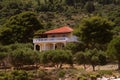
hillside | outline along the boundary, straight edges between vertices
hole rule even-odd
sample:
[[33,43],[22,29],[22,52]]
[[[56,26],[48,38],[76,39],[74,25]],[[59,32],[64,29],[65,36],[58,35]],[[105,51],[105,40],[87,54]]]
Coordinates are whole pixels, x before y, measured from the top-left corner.
[[115,0],[108,0],[108,3],[107,0],[99,1],[101,0],[91,0],[93,1],[85,0],[75,0],[71,1],[67,0],[58,0],[54,1],[50,0],[17,0],[1,0],[0,3],[0,24],[3,25],[8,18],[12,16],[20,13],[26,11],[32,11],[37,13],[38,17],[38,19],[43,21],[46,25],[48,28],[48,25],[51,24],[49,27],[56,27],[60,26],[67,25],[75,26],[80,23],[80,20],[85,17],[96,15],[104,16],[105,17],[110,19],[114,21],[119,25],[119,23],[118,23],[120,20],[119,20],[120,8],[119,4],[120,2],[116,2],[120,0],[117,0],[115,3]]
[[[0,0],[0,80],[95,80],[105,78],[120,78],[120,0]],[[43,33],[49,30],[57,28],[50,33]]]

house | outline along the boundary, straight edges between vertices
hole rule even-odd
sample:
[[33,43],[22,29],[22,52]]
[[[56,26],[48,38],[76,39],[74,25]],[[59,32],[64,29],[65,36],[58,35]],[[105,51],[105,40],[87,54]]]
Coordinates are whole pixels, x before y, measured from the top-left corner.
[[39,38],[34,38],[33,40],[34,46],[34,50],[39,50],[41,53],[41,51],[50,50],[61,49],[67,44],[65,43],[73,42],[77,42],[77,37],[73,35],[73,29],[68,26],[63,26],[65,27],[62,27],[48,31],[45,32],[45,33],[38,35],[41,37]]

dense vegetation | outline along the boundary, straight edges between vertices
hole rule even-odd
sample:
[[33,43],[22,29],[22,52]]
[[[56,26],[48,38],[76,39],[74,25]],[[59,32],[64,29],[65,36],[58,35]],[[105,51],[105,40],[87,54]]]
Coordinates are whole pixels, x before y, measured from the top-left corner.
[[[0,0],[0,68],[4,69],[9,68],[13,68],[19,70],[26,68],[25,69],[29,70],[29,68],[33,67],[37,70],[40,66],[45,66],[43,67],[50,66],[55,67],[55,69],[63,68],[62,67],[63,64],[68,64],[72,67],[74,67],[74,63],[75,64],[83,65],[85,70],[86,69],[86,65],[91,65],[94,71],[96,70],[95,66],[101,65],[105,65],[108,63],[116,63],[118,64],[118,68],[120,71],[120,15],[120,0]],[[33,51],[33,46],[32,41],[33,37],[39,37],[36,35],[44,32],[44,31],[52,29],[57,27],[66,26],[64,25],[68,25],[74,29],[74,35],[78,36],[80,43],[68,43],[64,50],[57,50],[53,51],[53,50],[43,52]],[[33,80],[28,78],[28,73],[24,71],[14,71],[4,75],[6,77],[0,79],[7,80],[20,80]],[[43,71],[40,71],[38,76],[33,75],[40,78],[40,80],[51,80],[47,78],[49,74]],[[62,77],[65,73],[64,71],[58,71],[58,77]],[[47,75],[47,77],[44,76]]]

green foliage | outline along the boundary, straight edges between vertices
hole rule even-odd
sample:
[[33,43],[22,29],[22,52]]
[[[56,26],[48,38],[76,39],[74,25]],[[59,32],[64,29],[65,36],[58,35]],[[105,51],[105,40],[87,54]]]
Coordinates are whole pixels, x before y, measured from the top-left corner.
[[115,38],[109,43],[108,47],[107,52],[110,58],[110,59],[115,60],[119,61],[118,62],[118,69],[120,69],[120,37],[119,36]]
[[81,42],[79,43],[67,43],[67,44],[64,49],[67,50],[69,50],[74,54],[79,51],[84,51],[85,47],[85,45]]
[[[105,19],[101,17],[95,16],[93,17],[84,19],[82,22],[82,26],[81,24],[79,30],[80,35],[79,36],[83,42],[84,42],[88,45],[92,45],[92,48],[96,47],[95,46],[95,44],[105,44],[109,42],[112,38],[112,34],[113,36],[111,29],[112,31],[113,25],[114,23],[110,21],[109,21],[106,19]],[[108,36],[105,36],[106,35]]]
[[[43,28],[40,22],[38,21],[34,12],[25,12],[21,13],[17,15],[13,16],[8,20],[4,26],[5,27],[0,28],[0,34],[1,42],[4,44],[9,44],[17,42],[22,43],[31,42],[34,34],[35,32],[36,31],[40,29],[44,29]],[[29,36],[28,34],[29,32]]]
[[74,5],[74,0],[65,0],[66,2],[66,4],[70,5]]
[[4,52],[2,53],[6,52],[5,53],[9,51],[9,47],[7,46],[0,45],[0,53]]
[[120,26],[116,26],[113,30],[114,35],[115,37],[120,35]]
[[90,75],[91,80],[96,80],[97,79],[96,75]]
[[86,70],[86,66],[84,65],[88,64],[91,64],[93,68],[93,70],[95,70],[95,66],[98,65],[105,65],[107,63],[106,60],[106,56],[104,52],[102,51],[96,50],[98,49],[94,49],[92,50],[88,50],[84,52],[80,52],[76,53],[75,57],[75,61],[79,64],[83,64],[83,65]]
[[57,67],[60,67],[61,68],[63,63],[73,64],[71,63],[73,63],[72,60],[72,53],[71,55],[70,51],[58,50],[52,50],[48,51],[45,51],[40,54],[40,61],[45,64],[48,63],[53,63],[57,65]]
[[8,46],[0,46],[0,61],[4,60],[6,57],[8,59],[10,64],[11,64],[15,67],[19,68],[19,69],[24,65],[31,65],[36,64],[37,65],[40,61],[39,56],[39,52],[35,51],[33,51],[33,45],[29,43],[25,44],[21,43],[15,43],[17,44],[12,44]]
[[5,52],[0,52],[0,61],[4,59],[7,55]]
[[90,64],[92,65],[93,69],[94,70],[95,70],[95,66],[98,65],[105,65],[107,63],[106,60],[106,56],[104,52],[102,51],[96,50],[98,49],[92,49],[94,50],[89,50],[86,52],[87,58]]
[[[83,64],[83,65],[87,64],[88,63],[87,56],[84,52],[79,52],[75,54],[75,61],[79,64]],[[85,67],[86,66],[84,66],[84,67]]]
[[13,71],[7,75],[6,76],[4,79],[5,80],[29,80],[29,77],[27,72],[25,71],[20,71],[22,70],[18,71],[16,70],[14,71]]
[[104,74],[111,75],[113,74],[111,70],[101,70],[97,72],[101,75],[106,75]]
[[44,79],[47,74],[45,71],[41,70],[39,71],[38,72],[39,78]]
[[84,76],[80,76],[79,78],[78,76],[78,80],[86,80],[88,79]]
[[90,13],[93,13],[91,12],[95,11],[95,7],[93,3],[94,2],[87,2],[85,6],[86,11]]
[[60,70],[60,72],[59,70],[57,74],[59,75],[57,76],[61,78],[64,77],[66,72],[63,70]]
[[24,48],[21,49],[19,48],[11,52],[10,56],[11,62],[12,65],[16,67],[22,67],[24,65],[31,65],[35,64],[36,60],[38,60],[36,56],[37,56],[39,55],[35,53],[32,49],[26,48],[22,49]]
[[28,48],[33,49],[33,44],[29,43],[24,44],[26,43],[14,43],[16,44],[12,44],[7,47],[12,51],[13,51],[19,48],[19,49],[23,48],[21,49]]

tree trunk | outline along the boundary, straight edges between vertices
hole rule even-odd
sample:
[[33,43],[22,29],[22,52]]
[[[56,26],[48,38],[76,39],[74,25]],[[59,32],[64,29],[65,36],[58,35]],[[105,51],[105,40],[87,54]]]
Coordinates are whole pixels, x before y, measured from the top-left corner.
[[92,49],[96,48],[95,43],[91,43],[91,49]]
[[38,66],[37,63],[35,63],[35,68],[37,74],[37,70]]
[[6,65],[4,61],[3,60],[3,64],[5,71],[6,74]]
[[86,66],[87,65],[83,64],[84,69],[86,70]]
[[118,70],[120,70],[120,59],[118,62]]
[[62,68],[62,63],[60,63],[60,67],[58,68]]
[[70,68],[74,68],[74,65],[72,64],[70,64]]
[[92,65],[93,69],[94,72],[95,70],[95,65]]
[[59,66],[59,64],[56,64],[57,69]]

